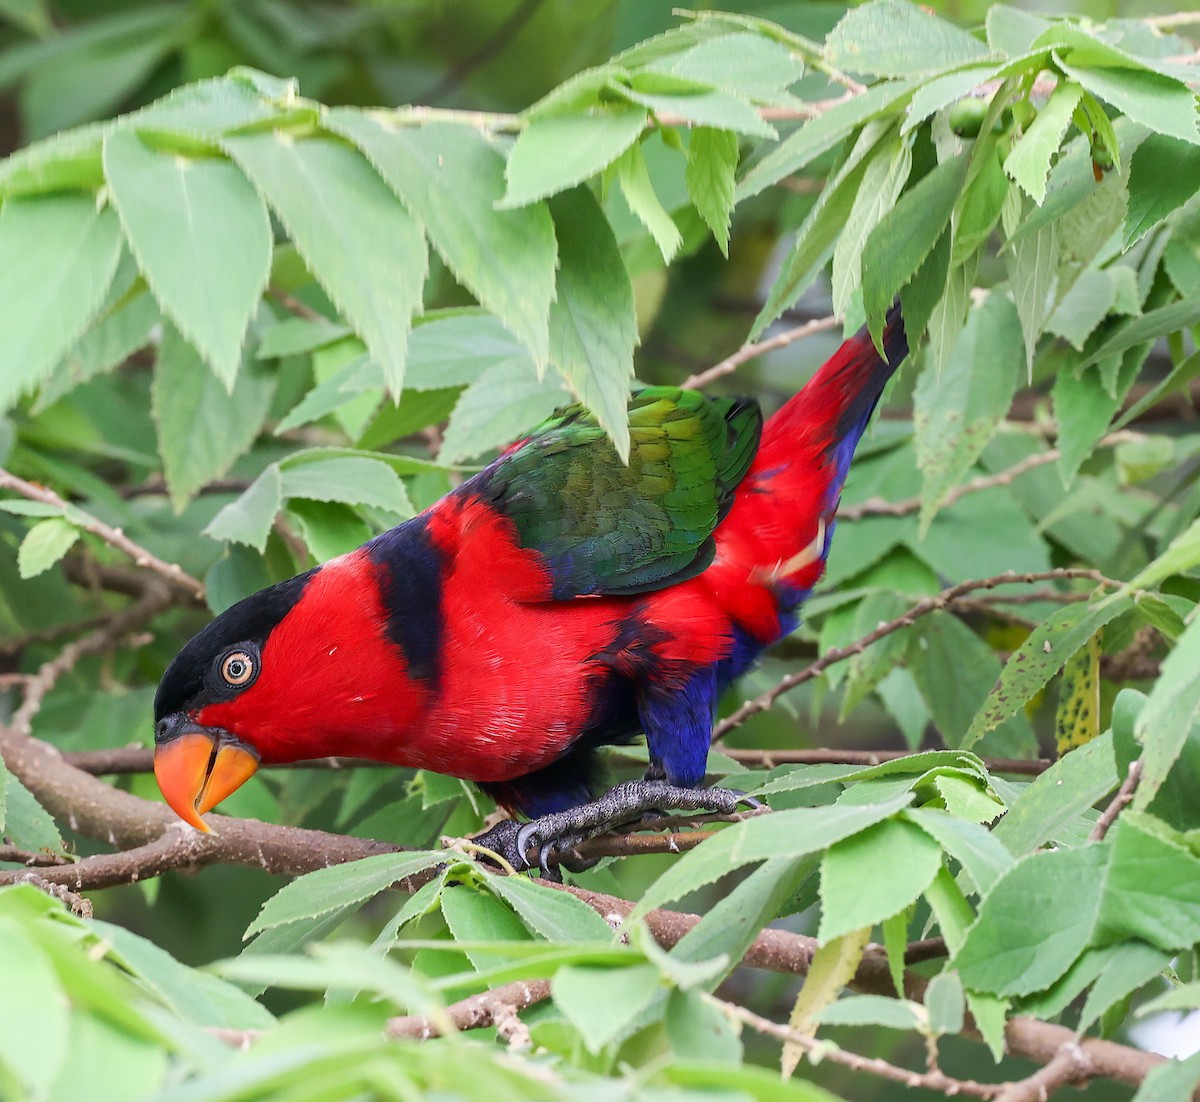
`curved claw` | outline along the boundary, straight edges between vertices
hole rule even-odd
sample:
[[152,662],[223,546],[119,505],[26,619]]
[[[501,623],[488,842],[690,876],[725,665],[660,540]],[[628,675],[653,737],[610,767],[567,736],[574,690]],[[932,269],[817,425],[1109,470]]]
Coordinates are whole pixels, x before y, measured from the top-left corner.
[[761,810],[765,809],[767,805],[755,797],[750,796],[739,790],[732,789],[728,789],[724,790],[733,793],[738,799],[738,803],[746,806],[752,810]]
[[[514,863],[514,867],[521,868],[531,868],[532,864],[527,857],[530,844],[537,838],[539,831],[539,821],[535,819],[527,823],[518,830],[515,837],[515,847],[520,857],[521,865]],[[542,845],[538,845],[537,851],[539,865],[545,870],[545,856]]]

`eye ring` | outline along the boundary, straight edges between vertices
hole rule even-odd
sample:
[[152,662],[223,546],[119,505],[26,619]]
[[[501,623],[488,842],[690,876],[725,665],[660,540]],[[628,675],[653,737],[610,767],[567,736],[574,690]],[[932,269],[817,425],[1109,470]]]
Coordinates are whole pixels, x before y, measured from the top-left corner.
[[237,688],[244,687],[256,676],[257,670],[254,656],[244,650],[229,651],[220,662],[219,671],[221,677],[227,685]]

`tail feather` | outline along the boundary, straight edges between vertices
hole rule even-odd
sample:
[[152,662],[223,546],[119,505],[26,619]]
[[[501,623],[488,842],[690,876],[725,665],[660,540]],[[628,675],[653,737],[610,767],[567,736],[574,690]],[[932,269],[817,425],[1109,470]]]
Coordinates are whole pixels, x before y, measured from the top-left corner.
[[865,328],[844,343],[802,390],[765,424],[760,448],[746,479],[739,486],[730,515],[717,530],[717,558],[705,575],[735,622],[759,641],[770,640],[789,629],[790,613],[821,577],[835,527],[837,505],[852,456],[886,384],[909,352],[900,305],[896,303],[888,313],[881,357]]
[[882,340],[884,355],[879,354],[865,326],[845,342],[808,382],[769,422],[764,446],[777,446],[793,453],[797,446],[812,445],[845,453],[843,462],[837,463],[840,479],[844,479],[849,460],[887,383],[909,352],[900,303],[898,299],[888,312]]

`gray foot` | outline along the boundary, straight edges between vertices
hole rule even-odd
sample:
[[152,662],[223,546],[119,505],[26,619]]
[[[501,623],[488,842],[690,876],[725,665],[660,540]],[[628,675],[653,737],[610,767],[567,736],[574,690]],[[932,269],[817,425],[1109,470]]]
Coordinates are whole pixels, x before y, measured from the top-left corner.
[[636,821],[648,812],[662,812],[666,810],[703,811],[732,814],[742,802],[752,806],[762,806],[735,791],[722,788],[687,788],[671,784],[664,780],[633,780],[618,785],[597,800],[566,811],[545,815],[522,826],[510,822],[501,824],[476,841],[500,852],[498,844],[510,846],[503,855],[516,869],[532,868],[535,862],[545,876],[558,880],[556,865],[562,863],[579,844],[610,829]]

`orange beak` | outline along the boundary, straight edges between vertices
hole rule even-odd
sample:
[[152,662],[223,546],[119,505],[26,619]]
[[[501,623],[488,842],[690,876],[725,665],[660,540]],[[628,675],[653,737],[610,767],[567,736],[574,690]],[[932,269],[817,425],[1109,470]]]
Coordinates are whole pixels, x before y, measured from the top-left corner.
[[161,792],[168,805],[186,822],[202,832],[212,832],[210,828],[200,817],[242,786],[257,771],[259,760],[253,750],[221,733],[220,737],[198,726],[191,726],[181,734],[158,746],[155,751],[154,772]]

